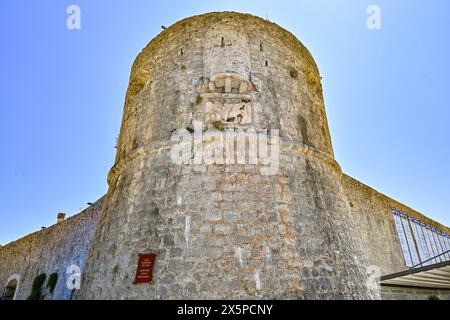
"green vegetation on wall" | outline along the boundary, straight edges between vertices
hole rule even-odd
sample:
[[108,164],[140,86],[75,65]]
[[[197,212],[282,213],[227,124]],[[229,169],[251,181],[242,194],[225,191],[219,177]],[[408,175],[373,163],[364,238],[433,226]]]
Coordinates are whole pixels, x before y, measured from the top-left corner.
[[42,287],[46,279],[46,274],[40,274],[35,278],[33,282],[32,289],[31,293],[27,299],[28,300],[41,300],[42,298]]
[[440,294],[440,291],[439,293],[435,293],[429,297],[429,300],[442,300],[442,298]]
[[58,274],[56,273],[52,273],[49,277],[47,284],[47,288],[49,289],[51,295],[52,294],[53,294],[55,288],[58,280]]

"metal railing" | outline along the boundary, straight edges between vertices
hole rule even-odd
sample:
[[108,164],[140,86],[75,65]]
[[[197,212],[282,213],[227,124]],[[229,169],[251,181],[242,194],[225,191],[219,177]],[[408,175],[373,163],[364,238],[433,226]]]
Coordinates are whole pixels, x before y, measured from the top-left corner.
[[415,268],[424,266],[426,263],[441,257],[442,256],[444,256],[445,257],[443,262],[449,261],[450,260],[447,255],[448,253],[450,256],[450,250],[448,250],[438,255],[420,263],[416,265],[411,267],[410,269],[415,269]]

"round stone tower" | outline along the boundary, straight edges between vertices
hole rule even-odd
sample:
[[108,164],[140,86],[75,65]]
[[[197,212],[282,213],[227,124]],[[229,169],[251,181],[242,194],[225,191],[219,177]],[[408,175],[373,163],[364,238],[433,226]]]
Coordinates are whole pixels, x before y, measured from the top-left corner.
[[[334,157],[325,111],[319,72],[311,54],[293,35],[275,24],[252,15],[224,12],[196,16],[178,22],[153,39],[137,58],[133,66],[124,111],[115,164],[108,177],[109,188],[82,280],[82,287],[74,297],[81,299],[314,299],[378,298],[378,293],[367,289],[365,257],[349,214],[350,209],[341,186],[341,170]],[[156,254],[150,283],[134,283],[140,254]]]

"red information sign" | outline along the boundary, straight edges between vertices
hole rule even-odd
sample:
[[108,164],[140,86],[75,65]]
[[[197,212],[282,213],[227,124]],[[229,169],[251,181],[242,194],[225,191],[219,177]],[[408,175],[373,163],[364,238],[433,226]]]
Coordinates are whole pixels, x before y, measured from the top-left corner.
[[152,277],[154,262],[156,258],[156,254],[140,254],[137,268],[135,280],[134,284],[152,283]]

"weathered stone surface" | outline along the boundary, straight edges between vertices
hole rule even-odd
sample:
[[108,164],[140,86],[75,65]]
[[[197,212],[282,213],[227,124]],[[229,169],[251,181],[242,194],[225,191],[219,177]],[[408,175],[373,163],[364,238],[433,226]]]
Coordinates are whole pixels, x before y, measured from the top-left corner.
[[[212,13],[186,19],[175,24],[150,42],[137,59],[133,67],[127,96],[115,165],[109,175],[109,189],[84,276],[82,289],[75,296],[80,299],[110,299],[118,292],[124,298],[163,298],[289,298],[379,298],[378,293],[366,290],[366,257],[353,230],[349,206],[341,185],[341,171],[334,159],[324,107],[319,73],[312,57],[306,49],[292,34],[272,23],[250,15],[233,13]],[[206,127],[221,130],[232,127],[281,130],[280,169],[273,175],[263,175],[260,166],[249,163],[237,165],[214,164],[176,165],[170,159],[170,136],[173,130],[194,127],[193,120],[202,121]],[[119,288],[113,281],[112,267],[119,264],[123,279],[133,279],[138,253],[161,251],[172,253],[158,260],[152,285],[134,286],[130,283]],[[202,278],[194,280],[191,272],[182,272],[182,263],[191,263],[194,272]],[[106,255],[105,247],[116,243],[116,254]],[[175,287],[173,280],[166,277],[176,273]]]
[[8,279],[17,275],[19,279],[16,295],[16,299],[21,300],[26,299],[30,294],[33,281],[40,274],[45,273],[47,278],[53,273],[58,273],[58,280],[52,295],[46,287],[46,282],[43,287],[44,299],[51,300],[64,300],[71,299],[73,292],[67,288],[66,282],[71,274],[66,273],[68,267],[77,266],[83,271],[91,242],[98,220],[103,200],[101,199],[81,213],[56,224],[43,230],[29,235],[0,248],[0,279],[1,291],[7,285]]
[[352,217],[356,224],[357,229],[353,231],[360,239],[363,243],[368,256],[368,261],[370,265],[379,267],[383,275],[393,274],[408,269],[404,260],[392,213],[392,208],[395,208],[430,225],[447,234],[450,234],[450,229],[430,219],[416,211],[388,197],[352,178],[344,174],[343,179],[343,186],[349,203],[351,208]]
[[433,296],[437,296],[441,298],[439,299],[446,300],[450,300],[450,290],[437,290],[422,288],[424,289],[418,288],[397,287],[387,286],[383,286],[381,289],[382,299],[385,300],[429,300]]
[[[292,34],[272,23],[250,15],[231,13],[212,13],[182,20],[164,31],[145,48],[134,64],[127,94],[116,160],[108,178],[109,186],[108,194],[84,212],[47,229],[0,247],[0,285],[6,286],[9,279],[16,276],[20,278],[16,299],[25,299],[29,294],[34,277],[41,273],[58,272],[59,280],[53,295],[46,294],[46,299],[72,299],[72,292],[66,288],[66,268],[73,264],[84,270],[81,290],[73,296],[78,299],[374,299],[382,297],[386,299],[428,299],[434,290],[403,289],[384,287],[380,292],[366,288],[366,266],[378,266],[384,275],[406,269],[392,216],[392,207],[398,208],[448,234],[450,229],[435,222],[343,174],[334,159],[322,95],[319,72],[309,52]],[[178,165],[171,161],[171,133],[177,129],[193,130],[195,120],[204,122],[204,128],[219,131],[231,128],[279,129],[281,138],[279,170],[272,175],[262,174],[261,164],[206,164]],[[141,253],[156,253],[152,284],[133,285],[138,258]],[[449,291],[441,291],[443,298],[449,298]]]

